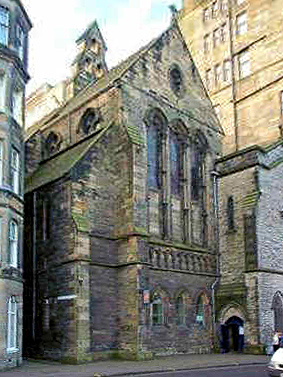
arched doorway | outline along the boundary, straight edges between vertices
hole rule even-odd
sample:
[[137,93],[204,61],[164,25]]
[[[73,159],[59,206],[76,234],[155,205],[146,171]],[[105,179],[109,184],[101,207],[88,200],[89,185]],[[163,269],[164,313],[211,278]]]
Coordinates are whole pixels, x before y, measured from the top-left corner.
[[240,333],[244,330],[243,329],[244,323],[242,319],[236,316],[232,316],[221,326],[222,348],[223,352],[236,351],[234,352],[242,351],[243,343],[244,339],[243,338],[243,334]]
[[274,331],[277,332],[283,332],[283,300],[281,292],[277,291],[273,297],[272,308],[274,312]]

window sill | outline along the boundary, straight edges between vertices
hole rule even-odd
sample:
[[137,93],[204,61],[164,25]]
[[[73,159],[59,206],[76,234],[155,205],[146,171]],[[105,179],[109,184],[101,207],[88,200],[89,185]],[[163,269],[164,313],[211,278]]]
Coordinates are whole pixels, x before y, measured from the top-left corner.
[[7,353],[14,353],[19,352],[19,348],[7,348]]

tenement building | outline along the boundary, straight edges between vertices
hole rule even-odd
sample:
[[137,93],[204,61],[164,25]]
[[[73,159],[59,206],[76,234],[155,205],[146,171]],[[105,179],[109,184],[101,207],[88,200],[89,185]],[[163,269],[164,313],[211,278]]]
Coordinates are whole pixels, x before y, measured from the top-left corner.
[[25,86],[29,78],[27,71],[27,43],[28,33],[31,27],[31,23],[20,1],[16,0],[0,0],[0,7],[0,145],[0,369],[21,364],[22,357],[22,335],[23,313],[23,213],[24,209],[23,198],[23,190],[24,144],[23,139]]
[[[144,358],[154,354],[185,352],[210,352],[213,342],[215,297],[214,290],[218,272],[216,260],[217,238],[215,178],[212,174],[216,157],[220,154],[223,132],[206,91],[174,17],[171,26],[161,35],[117,66],[108,71],[104,58],[106,47],[96,22],[77,40],[79,52],[73,66],[73,76],[64,83],[67,96],[27,130],[26,143],[25,230],[25,349],[27,354],[49,358],[77,362],[115,355],[130,358]],[[31,96],[30,110],[37,102],[48,108],[48,93],[53,88],[45,86],[38,99],[35,94]]]
[[194,60],[209,93],[226,135],[223,147],[224,153],[230,153],[236,150],[256,144],[271,143],[281,137],[282,131],[283,97],[282,93],[283,81],[283,52],[281,47],[283,40],[282,21],[283,23],[282,4],[280,0],[264,0],[260,2],[256,0],[206,0],[202,1],[190,0],[183,0],[183,7],[179,15],[181,28]]

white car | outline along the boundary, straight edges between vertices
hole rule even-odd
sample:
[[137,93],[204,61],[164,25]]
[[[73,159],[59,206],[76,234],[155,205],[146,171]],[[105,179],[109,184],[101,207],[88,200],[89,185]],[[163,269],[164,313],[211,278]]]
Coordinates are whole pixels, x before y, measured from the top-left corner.
[[283,348],[279,348],[273,355],[268,366],[268,370],[269,376],[276,377],[283,377]]

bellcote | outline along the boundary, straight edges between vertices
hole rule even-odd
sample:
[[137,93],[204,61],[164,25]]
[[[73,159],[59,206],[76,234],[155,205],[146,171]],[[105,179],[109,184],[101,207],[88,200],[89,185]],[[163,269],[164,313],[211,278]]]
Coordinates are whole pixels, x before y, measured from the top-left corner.
[[94,21],[76,41],[78,52],[76,57],[72,65],[72,71],[74,94],[75,95],[81,90],[89,84],[96,81],[107,72],[107,66],[105,60],[105,55],[107,48],[96,21]]

